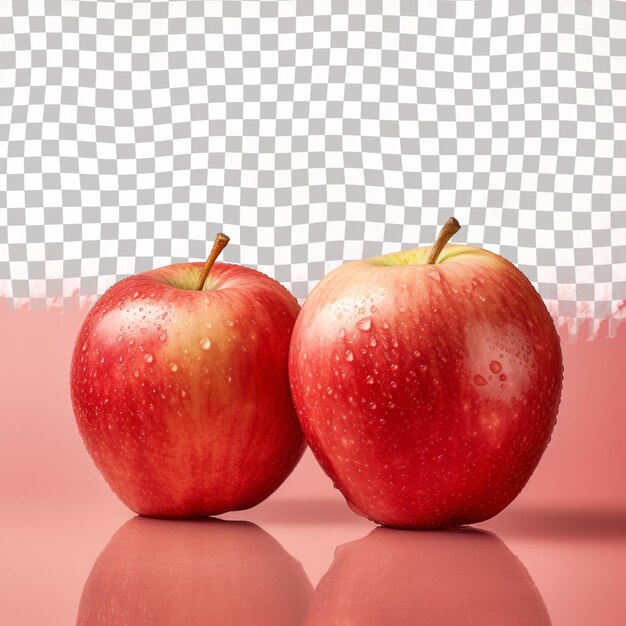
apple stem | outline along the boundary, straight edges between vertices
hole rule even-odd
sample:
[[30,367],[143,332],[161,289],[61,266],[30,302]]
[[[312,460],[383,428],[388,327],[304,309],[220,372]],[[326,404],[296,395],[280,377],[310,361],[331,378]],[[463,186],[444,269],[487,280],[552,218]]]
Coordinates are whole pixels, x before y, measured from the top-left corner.
[[432,247],[425,264],[435,264],[441,252],[447,243],[455,233],[459,231],[461,227],[458,221],[454,217],[450,217],[442,228],[435,242]]
[[199,291],[203,290],[207,278],[211,269],[219,255],[226,246],[230,240],[228,236],[221,232],[216,235],[212,249],[206,261],[195,287],[195,290]]

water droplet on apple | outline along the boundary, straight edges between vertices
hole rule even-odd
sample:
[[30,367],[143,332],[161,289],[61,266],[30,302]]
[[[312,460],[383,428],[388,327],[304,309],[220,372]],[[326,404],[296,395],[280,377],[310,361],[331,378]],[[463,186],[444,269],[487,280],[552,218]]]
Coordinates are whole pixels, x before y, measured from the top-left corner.
[[436,282],[440,282],[441,279],[438,271],[430,271],[428,274],[429,278],[430,278],[436,281]]
[[208,350],[211,346],[211,342],[209,338],[206,338],[202,340],[200,344],[203,350]]
[[390,367],[391,370],[396,371],[398,368],[399,367],[398,364],[391,364]]
[[88,343],[86,340],[82,346],[82,350],[83,352],[87,350],[88,344]]
[[164,330],[159,336],[160,341],[165,341],[167,337],[167,331]]
[[136,340],[132,339],[129,341],[129,345],[133,346],[135,343],[135,341]]
[[123,340],[123,335],[118,335],[117,338],[117,342],[122,342]]
[[392,338],[392,343],[393,347],[398,347],[398,342],[396,338],[394,338],[396,337]]
[[366,383],[370,385],[373,385],[374,383],[374,379],[372,376],[368,375],[366,378]]
[[366,317],[359,320],[356,324],[356,326],[359,330],[366,331],[370,330],[371,326],[371,317]]
[[178,369],[178,367],[176,363],[175,362],[171,362],[169,366],[172,372],[176,372]]
[[330,387],[327,388],[327,393],[329,396],[333,394],[333,389]]
[[388,329],[389,328],[389,324],[385,321],[382,322],[382,326],[384,329]]
[[501,374],[499,377],[499,380],[502,381],[506,381],[507,379],[506,375],[505,374]]
[[350,362],[354,360],[354,356],[351,350],[347,349],[349,350],[346,350],[345,355],[346,360]]
[[134,374],[135,378],[138,378],[139,374],[140,373],[136,370],[135,369]]
[[148,363],[152,363],[154,359],[152,355],[148,353],[144,355],[144,360]]
[[226,321],[227,326],[232,327],[234,326],[234,321],[231,319],[230,319]]
[[498,373],[501,371],[502,367],[500,362],[495,360],[490,362],[489,367],[489,368],[492,373]]
[[120,356],[118,360],[119,360],[120,364],[123,360],[123,356]]
[[427,365],[426,365],[422,363],[419,366],[420,371],[425,372],[427,369]]
[[147,330],[147,328],[143,327],[145,328],[140,328],[140,333],[142,334],[146,334]]
[[373,410],[374,410],[378,407],[377,406],[376,404],[372,402],[372,403],[369,404],[369,407]]
[[100,362],[102,365],[105,361],[104,357],[103,356],[100,360]]
[[339,331],[338,336],[340,338],[344,338],[346,334],[345,328],[342,327]]
[[487,384],[487,381],[483,376],[479,375],[475,375],[473,380],[476,385],[483,386]]
[[181,396],[184,397],[186,396],[186,392],[183,388],[183,390],[181,390]]
[[377,311],[377,307],[376,305],[372,305],[370,308],[370,312],[373,313],[375,313]]
[[370,340],[370,344],[373,348],[374,347],[377,345],[377,341],[375,337],[373,335]]

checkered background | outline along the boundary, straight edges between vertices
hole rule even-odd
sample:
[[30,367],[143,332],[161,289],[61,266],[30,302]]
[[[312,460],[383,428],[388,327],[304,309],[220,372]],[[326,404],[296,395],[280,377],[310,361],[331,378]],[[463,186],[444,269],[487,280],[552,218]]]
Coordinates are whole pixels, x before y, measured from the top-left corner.
[[588,318],[592,335],[604,317],[626,315],[620,304],[626,297],[626,1],[428,1],[376,0],[278,1],[0,0],[0,292],[12,306],[66,303],[73,294],[92,299],[125,275],[173,262],[205,259],[215,233],[222,229],[232,238],[223,260],[251,265],[277,278],[302,299],[326,272],[341,262],[433,242],[438,226],[453,213],[465,227],[454,239],[497,251],[516,263],[536,285],[556,318],[573,332]]

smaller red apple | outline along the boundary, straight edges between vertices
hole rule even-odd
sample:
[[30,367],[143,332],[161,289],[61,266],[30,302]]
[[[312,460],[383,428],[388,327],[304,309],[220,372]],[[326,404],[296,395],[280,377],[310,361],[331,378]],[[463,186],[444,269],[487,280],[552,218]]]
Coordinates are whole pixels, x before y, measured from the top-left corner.
[[78,334],[71,365],[71,394],[76,420],[88,452],[115,493],[131,510],[148,516],[174,518],[213,515],[254,506],[274,491],[294,468],[306,447],[295,413],[289,389],[287,362],[291,332],[300,307],[295,298],[275,280],[247,267],[213,263],[229,238],[220,234],[206,264],[186,263],[164,267],[124,279],[111,287],[93,307]]

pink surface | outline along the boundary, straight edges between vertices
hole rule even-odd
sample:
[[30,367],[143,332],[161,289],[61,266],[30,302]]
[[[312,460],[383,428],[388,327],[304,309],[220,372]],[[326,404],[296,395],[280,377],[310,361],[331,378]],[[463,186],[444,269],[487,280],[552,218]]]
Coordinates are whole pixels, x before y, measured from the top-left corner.
[[[183,549],[178,560],[162,553],[172,572],[171,579],[134,573],[131,578],[140,590],[146,616],[167,596],[172,611],[184,611],[191,602],[203,616],[206,586],[224,585],[222,610],[232,611],[227,588],[244,603],[256,575],[260,585],[270,574],[281,582],[293,566],[289,555],[301,563],[314,591],[309,594],[306,584],[272,598],[275,623],[299,623],[306,613],[310,623],[380,622],[382,615],[400,625],[409,614],[431,623],[458,624],[464,614],[480,624],[588,624],[621,624],[626,607],[622,584],[626,576],[626,456],[623,452],[626,435],[624,376],[626,356],[626,330],[622,324],[616,338],[564,343],[565,377],[563,399],[553,439],[534,476],[516,501],[503,513],[479,527],[492,533],[435,533],[429,543],[428,534],[386,530],[373,532],[376,526],[352,514],[308,453],[277,494],[253,510],[223,516],[230,519],[245,519],[257,524],[238,530],[263,564],[250,579],[245,556],[234,550],[228,583],[215,574],[201,550]],[[0,441],[0,552],[2,556],[0,618],[2,624],[67,624],[76,622],[81,601],[96,593],[123,606],[124,596],[109,580],[126,567],[117,550],[105,548],[114,532],[133,516],[111,493],[85,452],[72,416],[68,388],[69,362],[73,341],[86,311],[10,312],[0,303],[0,340],[2,345],[0,403],[2,434]],[[215,525],[201,524],[202,532],[193,541],[176,522],[168,522],[156,544],[145,521],[138,520],[126,541],[138,564],[154,570],[141,554],[158,553],[161,543],[196,541],[200,547],[216,539]],[[357,581],[370,579],[367,571],[382,551],[400,555],[377,570],[376,594]],[[103,574],[89,576],[101,551],[107,565]],[[415,593],[398,583],[411,572]],[[369,610],[365,617],[357,612],[366,592]],[[473,579],[488,581],[480,587],[484,595],[472,591]],[[174,580],[197,571],[181,589]],[[489,585],[490,576],[514,583]]]

